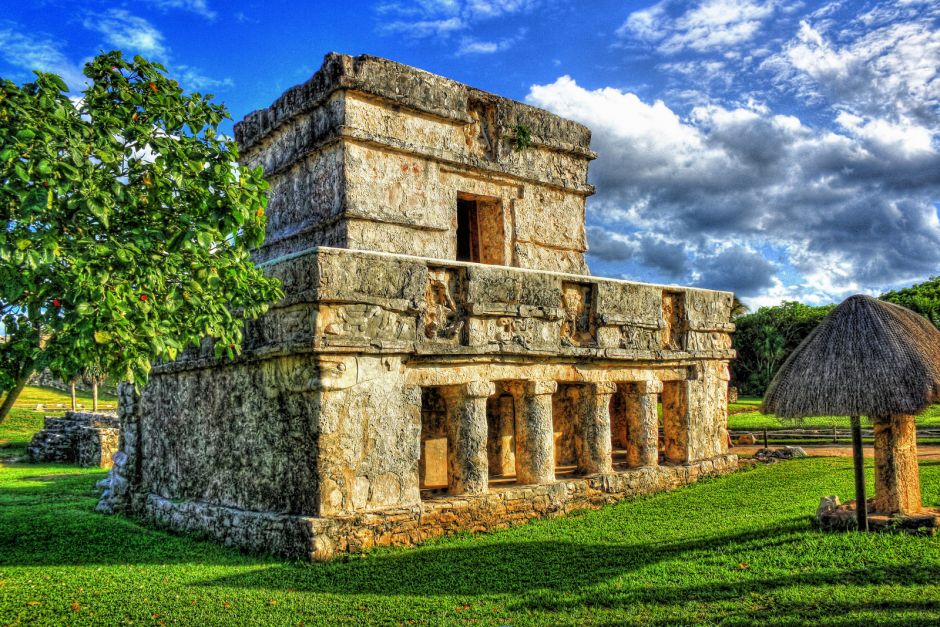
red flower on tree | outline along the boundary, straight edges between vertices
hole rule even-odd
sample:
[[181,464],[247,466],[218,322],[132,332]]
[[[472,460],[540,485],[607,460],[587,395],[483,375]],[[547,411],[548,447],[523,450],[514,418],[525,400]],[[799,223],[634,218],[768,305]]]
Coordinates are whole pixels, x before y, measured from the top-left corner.
[[142,294],[139,296],[139,300],[145,302],[148,300],[148,295],[146,294]]
[[55,298],[52,302],[53,306],[57,308],[61,307],[61,302],[59,299]]

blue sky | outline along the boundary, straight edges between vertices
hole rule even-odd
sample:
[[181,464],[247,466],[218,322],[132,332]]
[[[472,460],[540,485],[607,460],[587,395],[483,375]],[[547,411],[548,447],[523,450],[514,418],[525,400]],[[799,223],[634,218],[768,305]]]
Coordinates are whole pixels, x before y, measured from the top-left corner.
[[803,2],[775,0],[714,0],[643,2],[533,0],[301,1],[139,0],[132,3],[110,0],[0,0],[0,76],[19,82],[29,80],[31,67],[57,72],[78,88],[82,63],[101,50],[118,48],[162,61],[187,88],[215,93],[237,120],[312,75],[328,51],[384,56],[548,109],[591,126],[597,158],[590,171],[598,192],[588,203],[589,264],[596,275],[735,290],[753,307],[792,298],[813,304],[837,301],[854,292],[877,293],[940,274],[940,4],[924,0]]

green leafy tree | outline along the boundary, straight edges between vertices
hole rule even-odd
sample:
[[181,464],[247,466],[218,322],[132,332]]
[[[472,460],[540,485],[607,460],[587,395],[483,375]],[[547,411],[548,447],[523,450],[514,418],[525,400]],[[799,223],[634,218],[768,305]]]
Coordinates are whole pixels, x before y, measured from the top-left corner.
[[940,277],[933,277],[922,283],[916,284],[908,288],[888,292],[880,296],[881,300],[903,306],[927,318],[940,329]]
[[755,313],[740,315],[735,319],[736,329],[732,343],[738,354],[731,366],[733,381],[744,394],[762,395],[778,370],[789,355],[810,332],[831,312],[835,305],[815,307],[796,302],[785,302],[778,306],[760,308]]
[[259,316],[280,293],[279,285],[254,265],[248,252],[263,242],[267,186],[260,171],[238,166],[235,142],[219,134],[217,127],[229,114],[202,94],[184,92],[160,65],[135,56],[130,62],[117,51],[96,56],[83,70],[89,81],[80,99],[69,99],[67,85],[56,75],[38,72],[34,81],[21,86],[0,78],[0,210],[6,225],[0,236],[0,309],[6,338],[0,345],[0,387],[5,393],[0,420],[5,416],[30,373],[46,367],[69,381],[90,365],[112,380],[146,381],[153,360],[174,360],[180,350],[207,337],[215,338],[216,355],[232,358],[241,348],[243,319]]

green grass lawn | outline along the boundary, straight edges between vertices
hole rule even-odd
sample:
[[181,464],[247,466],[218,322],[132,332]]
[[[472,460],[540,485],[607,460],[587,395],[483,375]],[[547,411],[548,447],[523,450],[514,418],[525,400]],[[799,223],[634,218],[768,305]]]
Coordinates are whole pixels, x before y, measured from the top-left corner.
[[[760,397],[740,397],[737,402],[729,404],[729,428],[737,430],[744,429],[758,429],[827,428],[837,427],[846,429],[850,428],[850,418],[845,416],[837,417],[819,417],[807,418],[798,421],[782,420],[773,415],[765,415],[759,412],[761,401]],[[917,419],[918,427],[940,428],[940,404],[929,406]],[[867,423],[863,419],[863,427]]]
[[[45,414],[61,415],[56,406],[60,404],[70,408],[70,394],[50,388],[27,386],[21,393],[9,415],[0,426],[0,459],[25,455],[25,448],[34,434],[42,428]],[[113,411],[116,406],[117,397],[101,392],[99,392],[99,403],[101,407]],[[92,401],[90,393],[79,392],[76,400],[90,410]],[[37,404],[45,405],[45,409],[36,411]]]
[[[886,534],[823,533],[813,530],[809,520],[822,494],[852,495],[851,461],[815,458],[773,465],[599,510],[486,535],[451,537],[414,549],[383,550],[326,564],[287,563],[271,558],[245,556],[217,545],[144,528],[122,518],[96,514],[94,483],[104,473],[60,465],[10,465],[0,468],[0,624],[376,624],[686,624],[690,623],[853,624],[936,624],[940,619],[940,539]],[[939,506],[940,463],[927,463],[921,467],[925,501]]]
[[[94,484],[104,472],[64,465],[0,464],[0,624],[451,624],[677,624],[702,623],[937,624],[940,618],[940,539],[893,535],[823,534],[809,524],[821,495],[853,496],[851,460],[814,458],[761,467],[666,494],[487,535],[449,537],[414,549],[382,550],[325,564],[289,563],[274,558],[247,556],[209,542],[146,528],[124,518],[97,514]],[[18,454],[41,423],[42,414],[20,406],[0,427],[0,458]],[[925,462],[921,474],[925,503],[940,507],[940,462]],[[56,391],[37,391],[30,394],[55,399]]]
[[[26,386],[15,402],[15,407],[28,408],[34,408],[38,404],[44,404],[47,408],[62,405],[66,408],[70,407],[70,394],[49,387]],[[113,395],[99,389],[99,405],[114,408],[118,399]],[[77,391],[76,397],[78,403],[83,405],[90,410],[92,404],[91,392]]]

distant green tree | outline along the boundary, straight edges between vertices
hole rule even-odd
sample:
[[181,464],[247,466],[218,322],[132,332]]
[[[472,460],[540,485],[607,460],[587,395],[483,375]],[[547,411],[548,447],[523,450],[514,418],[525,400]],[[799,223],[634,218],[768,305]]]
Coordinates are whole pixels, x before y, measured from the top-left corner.
[[209,335],[216,339],[216,354],[232,356],[241,349],[243,319],[259,316],[280,293],[279,285],[253,264],[249,251],[263,242],[267,186],[260,170],[239,166],[236,144],[216,129],[229,114],[206,95],[185,93],[160,65],[136,56],[129,62],[118,51],[99,55],[83,68],[89,82],[80,99],[70,99],[66,84],[55,74],[36,72],[36,80],[21,86],[0,78],[0,214],[5,223],[0,235],[0,312],[6,337],[0,344],[0,421],[4,418],[31,373],[46,368],[70,381],[89,367],[113,381],[146,381],[153,359],[175,360],[177,352]]
[[927,318],[940,329],[940,277],[933,277],[926,281],[900,290],[886,292],[879,297],[882,300],[903,306]]
[[736,319],[743,315],[747,314],[750,310],[748,306],[745,304],[735,295],[733,299],[731,311],[731,318]]
[[731,365],[732,379],[742,393],[750,395],[762,395],[778,370],[789,355],[810,332],[834,309],[835,305],[812,306],[790,301],[774,307],[762,307],[753,313],[741,315],[735,319],[736,329],[733,339],[733,345],[738,355]]

